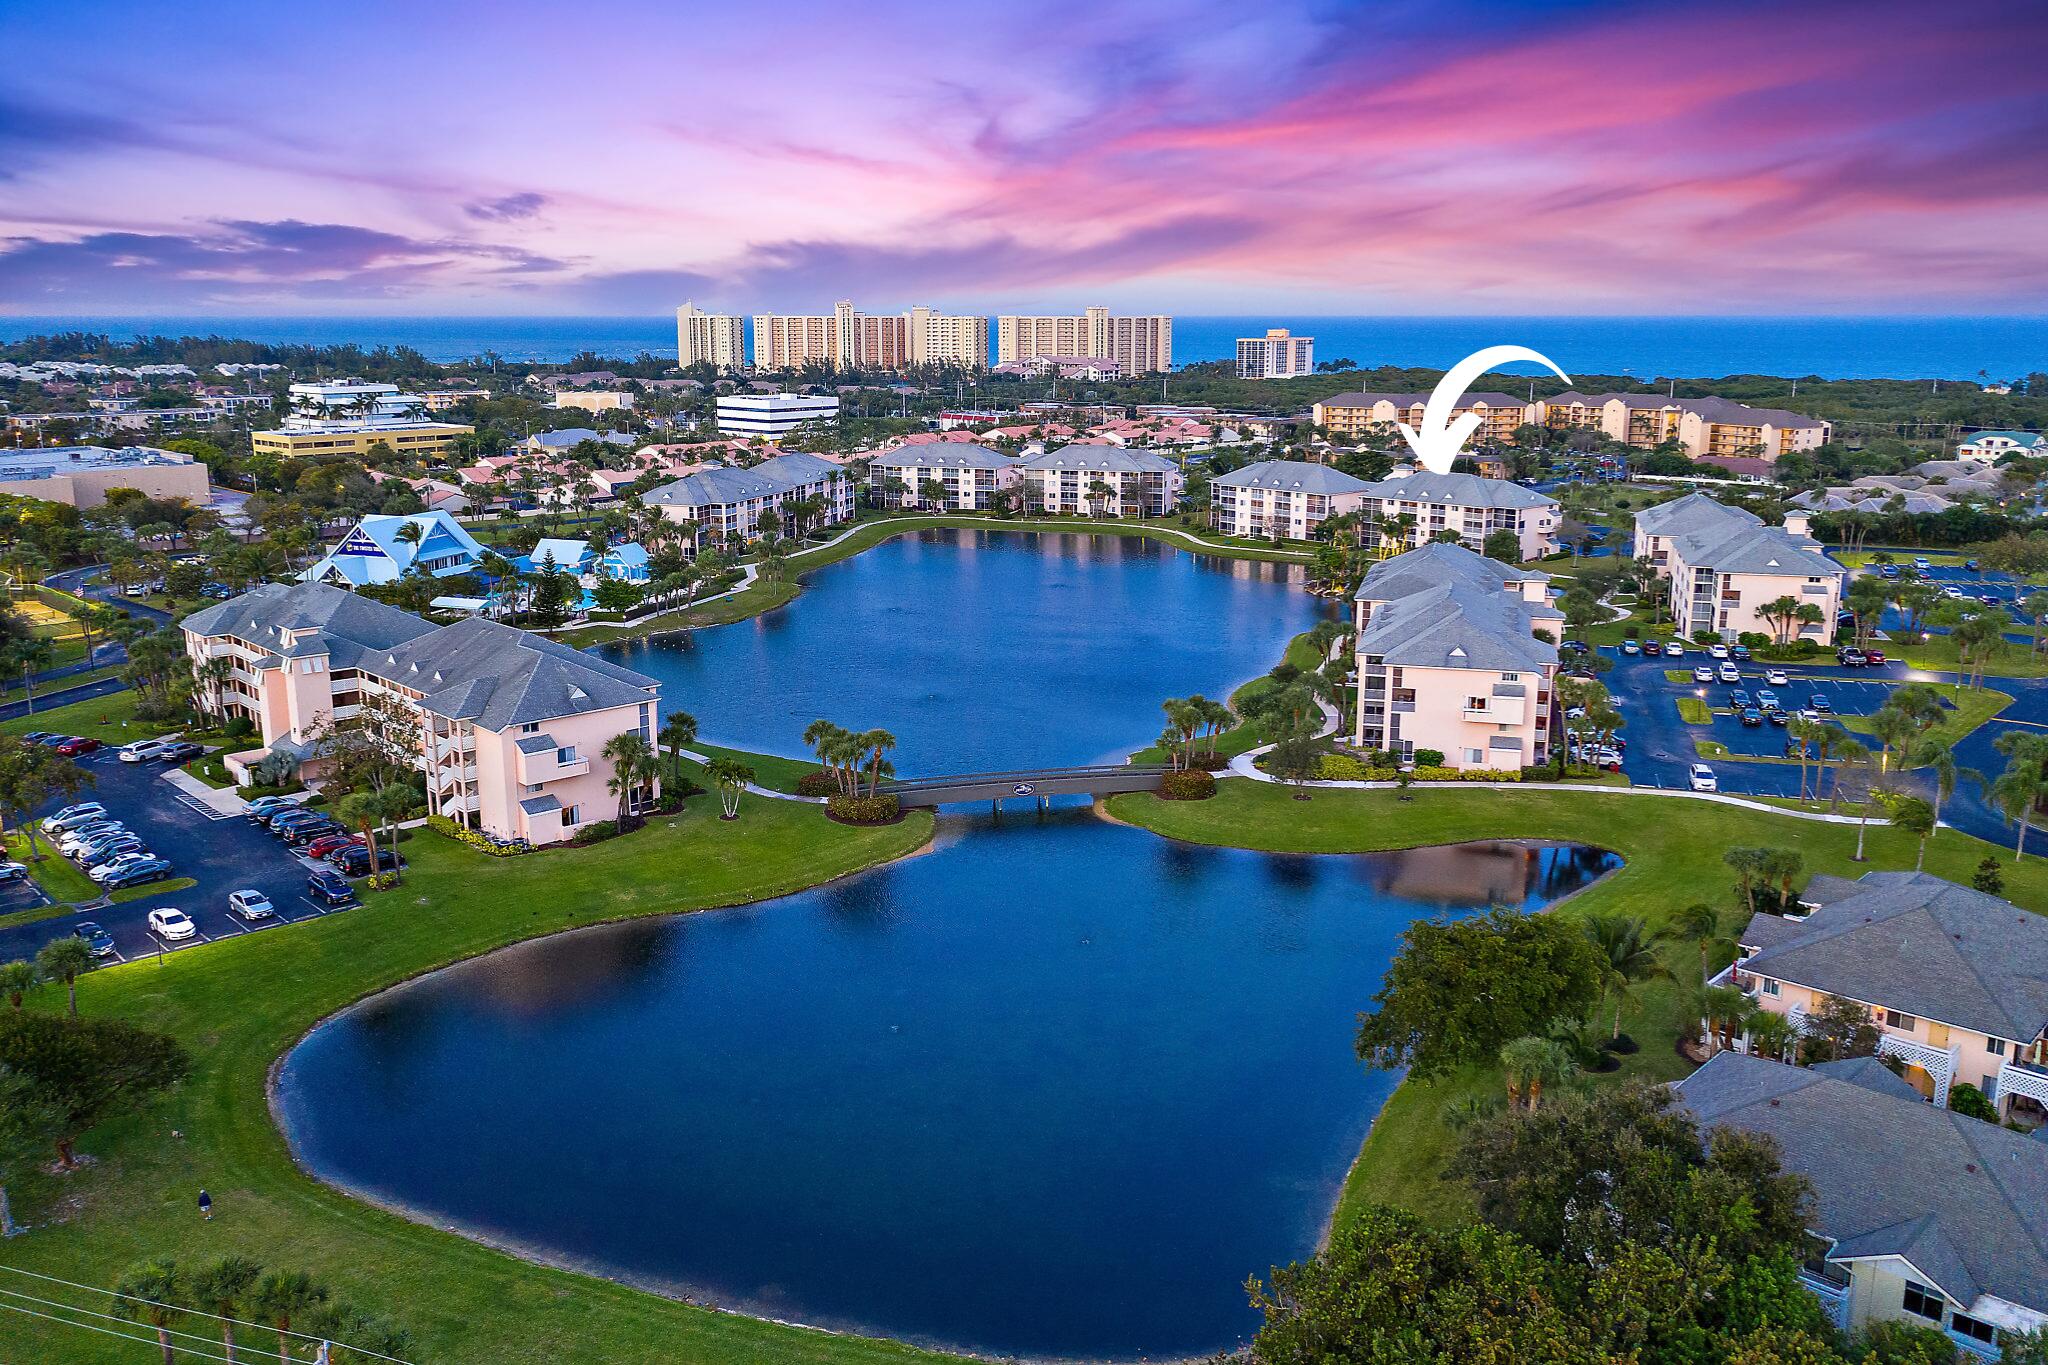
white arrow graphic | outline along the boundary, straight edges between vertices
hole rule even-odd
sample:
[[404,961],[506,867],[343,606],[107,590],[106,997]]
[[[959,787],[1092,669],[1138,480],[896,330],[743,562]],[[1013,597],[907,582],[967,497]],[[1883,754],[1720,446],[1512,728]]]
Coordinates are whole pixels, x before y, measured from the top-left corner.
[[1536,351],[1519,345],[1498,345],[1481,349],[1452,366],[1437,384],[1426,403],[1420,431],[1402,423],[1396,424],[1417,458],[1430,473],[1448,473],[1456,456],[1481,419],[1478,414],[1468,412],[1452,420],[1451,413],[1470,384],[1487,372],[1509,362],[1524,361],[1543,365],[1568,383],[1574,382],[1555,363]]

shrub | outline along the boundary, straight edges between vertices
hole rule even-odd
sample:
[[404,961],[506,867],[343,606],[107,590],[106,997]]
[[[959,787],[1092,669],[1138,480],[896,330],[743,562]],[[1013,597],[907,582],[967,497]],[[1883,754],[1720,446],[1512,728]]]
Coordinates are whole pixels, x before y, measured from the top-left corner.
[[1168,773],[1162,780],[1159,792],[1162,799],[1172,801],[1206,800],[1214,796],[1217,788],[1215,778],[1208,772],[1199,770]]
[[1431,749],[1415,749],[1413,756],[1417,769],[1443,767],[1445,760],[1445,755],[1442,751]]
[[1348,755],[1338,754],[1323,755],[1319,763],[1318,779],[1325,781],[1353,781],[1366,780],[1367,766],[1359,760]]
[[480,831],[471,829],[444,816],[429,815],[426,820],[426,827],[440,834],[480,850],[492,856],[507,857],[533,851],[531,846],[522,843],[502,844]]
[[574,847],[582,847],[597,843],[625,832],[625,828],[616,820],[607,819],[590,823],[579,827],[568,842]]
[[1949,1093],[1948,1107],[1959,1114],[1993,1123],[2000,1122],[1996,1108],[1978,1087],[1971,1083],[1963,1082],[1952,1086]]
[[385,871],[371,874],[364,881],[365,887],[370,890],[381,891],[392,889],[399,885],[397,871]]
[[819,769],[801,775],[794,786],[797,794],[808,797],[828,797],[839,791],[839,783],[833,774],[823,769]]
[[1188,761],[1191,768],[1213,773],[1227,769],[1232,761],[1229,756],[1218,754],[1199,754],[1191,757]]
[[224,726],[222,732],[227,738],[234,739],[244,738],[254,733],[253,721],[244,716],[237,715],[229,719]]
[[1987,856],[1978,865],[1973,874],[1972,883],[1974,889],[1989,895],[2001,895],[2004,888],[2001,865],[1996,858]]
[[1637,639],[1640,635],[1640,628],[1637,624],[1631,623],[1623,626],[1623,634],[1626,639]]
[[891,794],[863,795],[858,796],[836,793],[826,799],[827,816],[841,823],[859,825],[876,825],[890,823],[900,815],[900,804],[897,797]]

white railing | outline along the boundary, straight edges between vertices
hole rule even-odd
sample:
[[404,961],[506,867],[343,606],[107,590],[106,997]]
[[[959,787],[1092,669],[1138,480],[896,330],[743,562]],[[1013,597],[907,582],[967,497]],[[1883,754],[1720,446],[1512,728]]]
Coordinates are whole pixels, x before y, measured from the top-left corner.
[[2048,1106],[2048,1072],[2007,1061],[2000,1069],[1996,1077],[1994,1093],[1991,1097],[1995,1103],[2001,1104],[2010,1096],[2024,1096]]
[[1877,1051],[1882,1056],[1891,1056],[1927,1071],[1934,1082],[1933,1104],[1946,1108],[1949,1089],[1953,1081],[1959,1060],[1957,1048],[1941,1049],[1890,1033],[1880,1033]]
[[1820,1301],[1823,1311],[1831,1322],[1839,1329],[1847,1329],[1850,1295],[1848,1287],[1835,1284],[1801,1269],[1798,1276],[1800,1283]]

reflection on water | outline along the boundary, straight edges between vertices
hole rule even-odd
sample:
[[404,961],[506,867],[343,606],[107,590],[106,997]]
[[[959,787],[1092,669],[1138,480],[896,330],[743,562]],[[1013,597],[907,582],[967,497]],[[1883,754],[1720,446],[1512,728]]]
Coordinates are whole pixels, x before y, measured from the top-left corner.
[[603,647],[604,656],[662,680],[664,703],[696,714],[705,740],[760,752],[800,754],[802,729],[821,715],[854,728],[886,727],[900,739],[894,762],[904,773],[923,774],[1117,760],[1157,737],[1163,698],[1199,692],[1216,698],[1277,662],[1290,638],[1314,623],[1325,606],[1300,590],[1302,567],[1195,555],[1137,538],[1056,533],[933,530],[899,537],[806,576],[805,592],[790,606],[726,626]]
[[606,927],[512,948],[387,993],[320,1027],[285,1061],[279,1107],[299,1156],[323,1176],[494,1238],[760,1313],[1005,1354],[1114,1356],[1202,1354],[1242,1341],[1257,1324],[1239,1288],[1245,1276],[1310,1252],[1368,1123],[1394,1082],[1352,1057],[1353,1021],[1415,916],[1552,900],[1616,864],[1594,850],[1482,844],[1353,857],[1286,857],[1177,844],[1063,808],[1044,818],[945,819],[938,851],[800,895],[749,908]]

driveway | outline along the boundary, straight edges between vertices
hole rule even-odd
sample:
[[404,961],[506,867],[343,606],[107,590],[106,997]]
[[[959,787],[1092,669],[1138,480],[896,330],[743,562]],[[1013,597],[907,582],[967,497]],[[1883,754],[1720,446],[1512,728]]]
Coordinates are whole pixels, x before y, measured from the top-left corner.
[[[0,930],[0,961],[32,956],[45,942],[71,933],[78,920],[97,922],[110,931],[122,961],[306,918],[326,911],[305,895],[305,880],[311,865],[242,816],[221,816],[162,779],[163,764],[123,764],[108,748],[81,760],[96,778],[96,786],[81,799],[95,799],[142,837],[148,849],[172,861],[174,877],[193,877],[197,884],[191,888]],[[200,936],[177,945],[162,942],[146,928],[147,912],[167,904],[183,910],[194,920]],[[227,894],[246,887],[264,891],[278,908],[278,919],[251,926],[227,912]],[[0,913],[19,907],[0,903]]]

